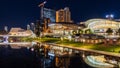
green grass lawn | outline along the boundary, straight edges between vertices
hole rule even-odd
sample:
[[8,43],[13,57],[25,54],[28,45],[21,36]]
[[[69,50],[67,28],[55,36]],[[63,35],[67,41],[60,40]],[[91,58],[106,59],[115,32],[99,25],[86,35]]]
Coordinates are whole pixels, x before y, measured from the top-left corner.
[[52,43],[56,42],[60,40],[59,38],[49,38],[43,37],[45,38],[41,38],[40,37],[39,42],[48,43]]
[[41,37],[43,38],[38,37],[36,38],[22,38],[21,40],[26,42],[30,42],[35,41],[45,43],[50,42],[48,43],[52,42],[56,42],[61,40],[58,38],[53,38]]

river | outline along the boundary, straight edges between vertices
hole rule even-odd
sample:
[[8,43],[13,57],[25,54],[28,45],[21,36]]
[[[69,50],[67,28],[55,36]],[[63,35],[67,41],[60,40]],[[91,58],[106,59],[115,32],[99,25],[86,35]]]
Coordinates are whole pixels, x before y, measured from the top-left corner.
[[[0,68],[43,68],[41,60],[43,59],[39,57],[38,57],[34,51],[31,51],[31,50],[24,47],[18,48],[11,48],[11,46],[9,45],[0,45]],[[75,55],[71,57],[70,58],[70,62],[68,66],[68,68],[93,68],[89,66],[85,63],[84,62],[82,58],[82,57]],[[55,64],[52,62],[56,61],[52,59],[51,62],[47,63],[51,65],[47,66],[49,67],[45,66],[47,68],[61,68],[59,67],[55,67]]]

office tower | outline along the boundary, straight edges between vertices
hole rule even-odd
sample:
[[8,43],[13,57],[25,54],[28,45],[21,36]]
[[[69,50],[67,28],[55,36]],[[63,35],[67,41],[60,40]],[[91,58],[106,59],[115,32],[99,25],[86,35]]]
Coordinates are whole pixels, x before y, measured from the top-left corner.
[[30,30],[30,25],[28,23],[27,27],[27,30]]
[[4,29],[7,33],[8,31],[8,27],[6,26],[4,26]]
[[43,14],[44,12],[43,16],[44,14],[44,18],[49,18],[50,20],[50,22],[55,22],[56,15],[56,11],[51,9],[45,8],[44,9]]
[[65,9],[61,9],[57,11],[56,12],[56,22],[71,22],[71,13],[68,7],[63,8]]
[[33,23],[31,23],[30,26],[31,26],[31,30],[34,32],[35,28],[35,24]]

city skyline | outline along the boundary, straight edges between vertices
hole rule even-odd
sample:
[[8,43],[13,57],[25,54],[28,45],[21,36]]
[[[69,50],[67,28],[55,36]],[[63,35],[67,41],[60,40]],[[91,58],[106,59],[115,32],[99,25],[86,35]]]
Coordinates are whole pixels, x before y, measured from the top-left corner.
[[[120,6],[119,7],[120,1],[118,0],[108,0],[104,1],[98,0],[99,1],[94,0],[90,1],[84,0],[79,0],[81,1],[77,0],[76,1],[70,0],[62,0],[58,1],[52,0],[46,0],[47,2],[45,6],[46,7],[51,9],[58,10],[65,7],[69,7],[70,8],[72,20],[74,20],[76,22],[80,22],[85,21],[89,19],[96,18],[105,18],[105,15],[108,14],[114,14],[115,16],[115,18],[120,18],[120,11],[119,13],[120,9],[119,10]],[[0,8],[2,9],[0,15],[1,16],[0,21],[0,28],[2,29],[5,27],[3,26],[8,26],[8,28],[15,27],[20,27],[24,28],[28,27],[25,25],[32,23],[30,22],[34,22],[40,18],[40,8],[37,6],[45,0],[36,0],[32,1],[34,0],[17,1],[11,0],[12,1],[7,0],[3,0],[1,1],[0,2]]]
[[106,1],[100,0],[17,0],[4,0],[0,1],[0,9],[1,7],[0,16],[0,68],[120,68],[120,0],[104,0]]

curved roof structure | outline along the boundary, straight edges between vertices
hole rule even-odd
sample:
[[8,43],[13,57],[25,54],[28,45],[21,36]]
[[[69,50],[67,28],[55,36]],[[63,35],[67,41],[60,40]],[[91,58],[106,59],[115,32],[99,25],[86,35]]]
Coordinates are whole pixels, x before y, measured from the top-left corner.
[[120,22],[112,21],[114,20],[102,19],[91,19],[87,21],[86,20],[85,24],[87,27],[88,28],[92,30],[92,31],[97,30],[102,30],[106,31],[108,28],[115,29],[115,30],[119,28],[120,27],[119,24]]
[[73,23],[51,23],[48,25],[50,29],[59,30],[77,30],[79,26]]

